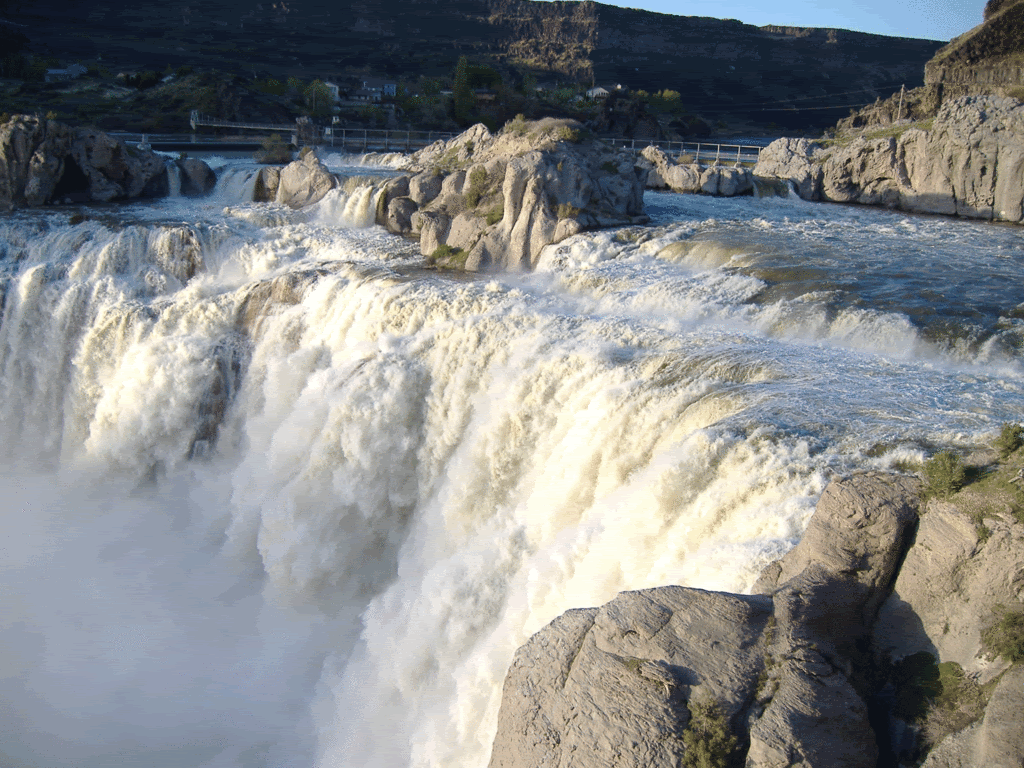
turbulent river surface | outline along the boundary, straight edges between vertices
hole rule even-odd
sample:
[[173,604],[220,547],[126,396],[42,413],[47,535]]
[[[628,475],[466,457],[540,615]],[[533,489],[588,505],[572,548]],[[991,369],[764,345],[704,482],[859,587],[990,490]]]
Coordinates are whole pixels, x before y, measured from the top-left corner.
[[461,276],[423,270],[417,247],[372,225],[378,180],[361,170],[320,204],[300,212],[251,201],[253,167],[217,160],[221,181],[210,199],[14,213],[0,220],[0,475],[3,521],[0,559],[0,764],[14,768],[138,768],[485,767],[505,673],[516,647],[566,608],[600,605],[622,590],[672,584],[738,591],[749,589],[761,568],[797,542],[828,479],[857,468],[903,468],[941,447],[964,449],[991,440],[1001,424],[1024,414],[1022,367],[1024,239],[1017,228],[773,198],[722,199],[647,193],[652,225],[585,234],[548,248],[533,275]]

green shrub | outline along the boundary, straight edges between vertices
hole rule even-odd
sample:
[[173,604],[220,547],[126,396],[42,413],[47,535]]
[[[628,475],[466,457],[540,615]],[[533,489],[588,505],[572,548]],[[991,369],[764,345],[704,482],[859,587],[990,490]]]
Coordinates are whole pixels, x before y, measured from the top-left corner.
[[1001,432],[995,443],[995,447],[1001,460],[1005,460],[1013,453],[1024,444],[1024,426],[1017,423],[1004,423],[1001,428]]
[[582,137],[580,130],[571,127],[567,125],[559,125],[555,131],[555,139],[561,141],[566,141],[572,143],[577,143],[581,141]]
[[610,161],[604,161],[601,166],[602,170],[608,173],[614,174],[618,174],[618,166]]
[[503,128],[503,133],[508,133],[515,136],[524,136],[527,132],[526,117],[521,113],[519,113],[511,120],[507,122]]
[[470,172],[470,185],[465,195],[466,204],[471,208],[475,208],[479,203],[481,198],[486,191],[487,179],[487,172],[483,167],[477,166]]
[[730,732],[727,719],[715,702],[694,702],[689,703],[690,721],[682,737],[685,748],[682,764],[685,768],[729,768],[739,743],[735,736]]
[[946,498],[962,488],[965,480],[965,470],[959,456],[949,451],[943,451],[926,461],[923,468],[925,479],[925,492],[927,496],[935,496],[941,498]]
[[439,244],[430,255],[428,263],[435,264],[443,267],[456,268],[464,268],[469,253],[460,248],[450,246],[446,244]]
[[895,692],[893,715],[907,722],[920,722],[927,714],[930,700],[940,695],[942,691],[940,670],[933,655],[924,650],[904,658],[893,665],[890,676]]
[[990,657],[1000,657],[1012,663],[1024,661],[1024,610],[1019,609],[1009,609],[1003,606],[999,606],[995,609],[996,617],[994,622],[982,632],[981,637],[983,648]]
[[574,206],[568,203],[562,203],[558,205],[557,214],[558,219],[563,219],[576,218],[581,213],[581,209]]
[[283,164],[291,161],[291,149],[283,141],[279,135],[275,133],[263,141],[261,150],[257,151],[254,155],[256,162],[263,164]]
[[500,202],[488,212],[486,218],[487,225],[493,225],[501,221],[504,216],[503,202]]

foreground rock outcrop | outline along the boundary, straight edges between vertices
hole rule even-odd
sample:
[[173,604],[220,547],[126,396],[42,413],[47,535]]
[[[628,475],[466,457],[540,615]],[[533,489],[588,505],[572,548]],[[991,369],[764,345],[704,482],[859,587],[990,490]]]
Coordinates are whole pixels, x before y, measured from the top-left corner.
[[602,608],[568,612],[536,635],[518,651],[507,676],[491,768],[513,768],[542,765],[603,766],[612,765],[677,766],[685,749],[683,737],[696,702],[712,701],[719,707],[751,766],[874,766],[878,749],[851,660],[870,632],[876,610],[887,595],[916,523],[917,481],[867,473],[828,486],[803,541],[782,560],[768,567],[749,597],[673,586],[621,594]]
[[825,149],[813,142],[785,139],[773,143],[764,152],[754,171],[755,176],[789,180],[803,199],[886,206],[912,212],[946,214],[996,221],[1021,222],[1024,217],[1024,105],[1015,100],[992,96],[963,97],[942,105],[930,129],[909,128],[897,137],[871,139],[859,138],[846,146]]
[[[867,472],[831,483],[824,493],[801,542],[782,559],[766,567],[750,595],[734,595],[673,586],[623,593],[603,607],[568,611],[535,635],[517,653],[507,675],[490,765],[494,768],[523,768],[539,766],[678,766],[697,727],[707,728],[708,702],[715,704],[735,742],[731,759],[750,768],[875,768],[881,755],[886,763],[919,760],[928,747],[931,768],[974,768],[1021,765],[1024,758],[1022,669],[986,659],[977,630],[988,617],[969,613],[968,605],[1019,604],[1024,596],[1024,526],[1011,520],[994,521],[983,552],[973,522],[958,511],[932,499],[920,523],[917,480]],[[956,662],[943,674],[962,675],[964,689],[981,691],[971,672],[993,679],[992,692],[943,715],[946,731],[937,731],[921,713],[947,704],[958,690],[938,692],[939,662]]]
[[[170,192],[166,161],[154,152],[129,146],[119,139],[92,129],[75,129],[62,123],[33,116],[16,115],[0,126],[0,209],[68,202],[105,202],[165,196]],[[202,161],[190,160],[182,163],[183,181],[191,193],[199,194],[210,189],[213,173]]]
[[583,127],[574,121],[548,119],[534,122],[518,119],[510,122],[500,133],[492,135],[482,124],[447,142],[439,142],[411,156],[408,167],[415,173],[390,181],[378,205],[377,222],[393,232],[418,237],[422,253],[443,266],[472,270],[528,270],[535,266],[542,248],[584,230],[648,222],[643,207],[643,172],[635,168],[631,157],[585,135]]

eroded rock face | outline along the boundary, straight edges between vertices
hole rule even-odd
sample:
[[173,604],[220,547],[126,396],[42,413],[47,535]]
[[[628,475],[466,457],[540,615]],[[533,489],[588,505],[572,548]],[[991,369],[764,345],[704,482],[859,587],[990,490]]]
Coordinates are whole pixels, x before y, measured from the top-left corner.
[[709,699],[717,702],[746,755],[746,768],[821,767],[875,768],[878,751],[864,700],[852,681],[851,655],[869,635],[875,609],[885,599],[916,524],[917,481],[870,473],[833,482],[824,493],[803,541],[784,558],[766,569],[750,597],[671,586],[621,594],[602,608],[570,611],[543,629],[517,652],[505,682],[491,768],[524,768],[545,765],[600,766],[677,766],[683,754],[683,738],[693,702]]
[[[549,120],[519,123],[494,136],[480,124],[448,142],[439,142],[411,156],[409,166],[416,174],[410,177],[403,202],[398,203],[389,197],[378,209],[378,223],[397,233],[411,232],[420,238],[421,252],[444,266],[473,270],[528,270],[535,267],[542,248],[584,230],[633,223],[646,223],[643,207],[643,173],[635,170],[631,159],[602,144],[583,137],[582,126],[573,121]],[[444,256],[435,256],[440,246]],[[407,215],[410,231],[404,228]]]
[[1024,106],[1015,100],[992,96],[973,96],[947,102],[941,107],[930,130],[908,129],[897,138],[858,139],[847,146],[823,150],[805,140],[781,139],[763,150],[754,175],[791,180],[803,199],[881,205],[913,212],[951,214],[971,218],[1016,222],[1024,221]]
[[921,520],[916,539],[918,544],[910,550],[896,580],[893,593],[883,605],[874,629],[874,646],[878,655],[897,660],[921,651],[932,653],[939,662],[957,662],[965,671],[985,681],[1007,668],[1006,662],[984,658],[980,631],[997,606],[1014,606],[1024,602],[1024,526],[995,514],[985,520],[989,536],[982,542],[974,521],[944,501],[932,500]]
[[783,179],[792,183],[798,195],[805,200],[819,200],[821,195],[822,173],[821,168],[812,161],[820,152],[820,146],[805,138],[782,138],[771,143],[760,152],[758,161],[753,170],[754,176],[766,179]]
[[[8,209],[21,206],[36,206],[54,202],[106,202],[167,195],[169,188],[165,159],[151,151],[129,146],[119,139],[100,132],[87,129],[76,130],[55,121],[22,115],[13,117],[0,127],[0,207]],[[197,177],[202,175],[207,185],[213,173],[203,161],[193,160],[189,171]]]

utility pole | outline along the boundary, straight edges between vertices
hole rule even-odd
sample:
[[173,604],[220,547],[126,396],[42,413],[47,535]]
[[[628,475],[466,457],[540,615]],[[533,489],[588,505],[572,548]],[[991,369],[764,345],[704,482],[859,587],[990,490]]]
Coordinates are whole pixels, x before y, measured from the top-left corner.
[[898,111],[897,124],[902,118],[902,108],[904,99],[905,83],[901,87],[900,99]]

